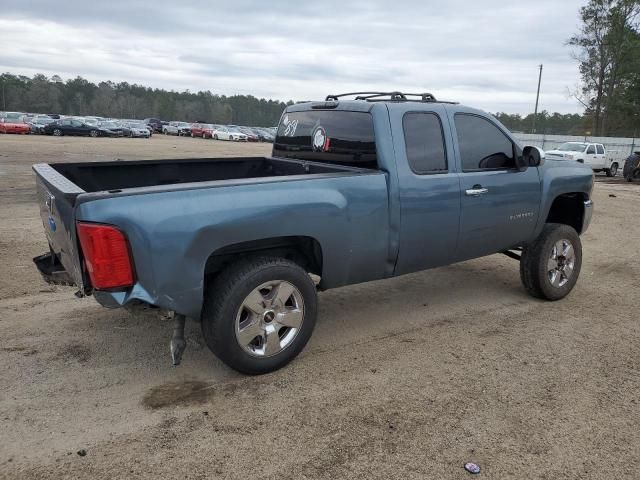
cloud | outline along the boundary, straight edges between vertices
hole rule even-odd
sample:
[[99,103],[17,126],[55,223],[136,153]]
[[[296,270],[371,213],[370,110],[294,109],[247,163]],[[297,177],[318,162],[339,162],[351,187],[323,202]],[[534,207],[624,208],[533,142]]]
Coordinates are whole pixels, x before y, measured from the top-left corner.
[[577,28],[579,0],[525,2],[440,0],[387,2],[375,1],[340,2],[336,0],[317,2],[222,0],[215,2],[150,2],[138,0],[99,2],[69,0],[52,6],[48,1],[4,2],[0,28],[5,39],[11,39],[11,47],[0,50],[0,70],[31,75],[35,73],[58,74],[65,78],[81,75],[93,81],[114,80],[176,90],[208,90],[221,94],[247,94],[283,100],[318,99],[330,92],[361,90],[386,90],[429,91],[440,97],[495,111],[527,113],[533,109],[537,84],[537,64],[545,63],[540,107],[550,111],[573,112],[580,109],[576,102],[566,97],[565,90],[579,82],[577,66],[564,42]]

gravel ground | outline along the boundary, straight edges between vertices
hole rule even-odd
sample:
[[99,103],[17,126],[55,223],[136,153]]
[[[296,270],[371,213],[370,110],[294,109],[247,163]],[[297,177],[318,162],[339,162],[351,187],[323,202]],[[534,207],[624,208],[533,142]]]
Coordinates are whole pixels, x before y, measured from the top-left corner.
[[103,309],[92,299],[75,299],[72,288],[47,286],[39,277],[30,259],[47,250],[35,198],[31,164],[38,162],[266,154],[270,146],[159,136],[149,139],[88,139],[4,136],[0,137],[0,357],[0,477],[14,479],[65,478],[222,478],[335,479],[340,478],[465,479],[464,462],[479,462],[483,478],[608,479],[638,479],[640,468],[640,335],[637,309],[640,298],[640,187],[600,176],[594,192],[596,211],[590,231],[583,236],[584,262],[581,277],[573,293],[561,302],[549,303],[530,298],[520,285],[517,262],[499,255],[425,272],[321,293],[319,319],[313,338],[301,356],[284,370],[260,377],[244,377],[226,368],[206,349],[197,323],[187,324],[188,347],[181,367],[172,368],[167,347],[173,325],[165,319]]

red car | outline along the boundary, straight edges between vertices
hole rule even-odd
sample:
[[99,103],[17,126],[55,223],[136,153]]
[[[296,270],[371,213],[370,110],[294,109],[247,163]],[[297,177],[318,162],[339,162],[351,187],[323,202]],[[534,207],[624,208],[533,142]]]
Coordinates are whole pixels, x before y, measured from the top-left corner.
[[24,122],[22,115],[12,115],[10,114],[3,118],[0,118],[0,133],[6,133],[27,134],[31,132],[31,128],[28,124]]
[[191,136],[193,137],[212,138],[213,134],[213,125],[209,124],[195,123],[192,124],[190,129],[191,131]]

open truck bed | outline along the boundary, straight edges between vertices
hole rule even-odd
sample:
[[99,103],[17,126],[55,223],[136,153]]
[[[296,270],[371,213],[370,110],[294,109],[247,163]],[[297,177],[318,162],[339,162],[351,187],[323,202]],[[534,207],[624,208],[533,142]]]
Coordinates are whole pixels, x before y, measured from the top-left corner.
[[345,173],[354,170],[349,167],[270,157],[243,157],[238,158],[215,158],[127,161],[68,163],[51,164],[50,167],[85,192],[93,192],[189,183],[272,177]]
[[[265,208],[265,201],[258,192],[277,190],[277,196],[286,203],[287,193],[299,182],[306,185],[310,179],[324,179],[331,182],[339,178],[381,173],[377,171],[342,165],[325,164],[296,159],[286,159],[274,157],[241,157],[237,158],[213,158],[38,164],[34,165],[41,216],[50,247],[50,254],[40,256],[35,260],[40,272],[49,283],[78,285],[81,293],[90,293],[91,286],[89,282],[77,236],[77,221],[125,223],[124,217],[133,218],[143,210],[148,209],[143,218],[150,219],[154,213],[160,211],[173,212],[177,209],[184,219],[204,205],[209,213],[220,207],[228,214],[239,204],[229,201],[223,192],[244,188],[254,193],[252,208]],[[109,210],[109,215],[115,215],[115,219],[107,220],[100,206]],[[277,185],[284,182],[292,186],[283,190]],[[201,211],[199,220],[209,218],[209,214]],[[126,232],[131,237],[136,230],[132,226],[132,232]],[[387,190],[382,183],[381,192]],[[212,201],[217,204],[208,206]]]

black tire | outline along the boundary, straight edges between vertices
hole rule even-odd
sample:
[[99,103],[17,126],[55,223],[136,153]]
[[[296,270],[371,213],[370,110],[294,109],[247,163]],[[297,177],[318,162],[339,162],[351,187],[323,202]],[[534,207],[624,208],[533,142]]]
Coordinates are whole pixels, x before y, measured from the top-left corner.
[[214,140],[218,140],[218,135],[216,134],[214,134],[213,138]]
[[[202,317],[202,330],[205,341],[210,350],[228,366],[242,373],[255,375],[267,373],[283,367],[297,356],[306,345],[314,329],[317,313],[317,295],[315,285],[305,270],[295,263],[287,259],[275,257],[260,257],[236,262],[220,273],[205,293]],[[282,280],[290,283],[297,288],[303,299],[304,311],[302,323],[297,334],[289,344],[273,356],[256,357],[245,351],[236,338],[236,316],[245,299],[255,289],[266,282]]]
[[[524,248],[520,262],[520,272],[521,280],[528,293],[534,297],[553,301],[561,299],[568,295],[575,285],[580,274],[582,259],[582,248],[580,238],[575,229],[567,225],[548,223],[544,227],[541,233],[533,243]],[[575,256],[573,271],[567,282],[561,286],[554,286],[550,281],[548,265],[554,245],[561,240],[566,240],[571,243]]]
[[618,165],[617,163],[613,163],[610,168],[605,170],[607,178],[608,177],[615,177],[617,173],[618,169]]
[[625,179],[629,182],[636,180],[640,180],[640,155],[634,154],[626,158],[625,164],[623,168],[623,175]]

